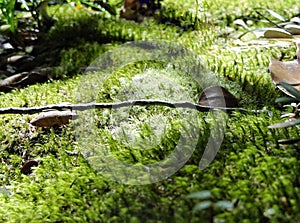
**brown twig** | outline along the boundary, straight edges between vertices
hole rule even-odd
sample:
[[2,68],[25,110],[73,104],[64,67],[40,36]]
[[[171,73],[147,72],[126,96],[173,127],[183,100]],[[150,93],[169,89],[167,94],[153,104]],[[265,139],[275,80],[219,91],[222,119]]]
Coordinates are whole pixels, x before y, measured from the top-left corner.
[[201,112],[205,112],[211,110],[215,110],[217,109],[227,111],[233,111],[237,110],[243,112],[251,112],[258,113],[266,111],[255,110],[251,110],[251,111],[241,108],[216,107],[199,105],[189,102],[170,102],[158,100],[132,100],[128,101],[112,103],[91,103],[69,104],[59,104],[49,105],[37,107],[20,107],[0,108],[0,114],[32,114],[42,112],[48,110],[73,110],[82,111],[92,109],[115,109],[124,107],[137,106],[162,106],[174,108],[187,108],[196,110]]

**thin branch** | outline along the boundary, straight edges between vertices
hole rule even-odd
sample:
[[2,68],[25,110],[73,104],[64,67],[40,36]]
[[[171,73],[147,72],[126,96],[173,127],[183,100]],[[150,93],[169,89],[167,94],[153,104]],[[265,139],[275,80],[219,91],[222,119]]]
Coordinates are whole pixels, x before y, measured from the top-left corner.
[[124,107],[137,106],[162,106],[174,108],[187,108],[196,110],[201,112],[205,112],[210,110],[214,110],[218,109],[226,111],[233,111],[237,110],[243,112],[252,112],[256,113],[265,112],[267,111],[255,110],[251,110],[251,111],[241,108],[216,107],[199,105],[189,102],[170,102],[158,100],[131,100],[129,101],[120,102],[112,103],[91,103],[69,104],[61,104],[49,105],[37,107],[20,107],[0,108],[0,114],[32,114],[41,112],[49,110],[73,110],[82,111],[92,109],[115,109]]
[[256,9],[256,13],[261,16],[269,22],[278,28],[282,28],[280,26],[265,16],[257,10]]

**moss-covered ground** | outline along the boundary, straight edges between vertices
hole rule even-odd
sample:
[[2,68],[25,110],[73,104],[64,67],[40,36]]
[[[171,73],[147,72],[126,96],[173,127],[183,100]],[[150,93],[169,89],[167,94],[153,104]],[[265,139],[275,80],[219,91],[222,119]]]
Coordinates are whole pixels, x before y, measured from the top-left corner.
[[[297,1],[208,0],[198,5],[193,0],[179,1],[163,0],[161,13],[157,19],[147,19],[141,24],[108,16],[103,13],[95,14],[69,7],[55,6],[49,8],[59,20],[47,36],[49,44],[57,44],[64,47],[59,56],[60,65],[56,71],[57,80],[0,95],[0,107],[27,107],[78,101],[78,93],[87,93],[79,101],[115,102],[132,99],[158,99],[170,101],[188,100],[196,103],[203,87],[179,69],[175,69],[159,61],[132,62],[116,69],[99,70],[86,76],[77,70],[89,65],[107,51],[116,49],[127,41],[150,40],[163,40],[175,43],[198,55],[205,68],[196,70],[204,81],[207,69],[217,74],[216,81],[240,99],[239,107],[269,111],[257,114],[236,112],[221,115],[227,120],[224,125],[217,123],[219,119],[211,113],[194,112],[156,106],[84,112],[86,120],[78,119],[63,127],[33,129],[29,124],[34,115],[0,115],[0,122],[0,222],[213,222],[282,222],[298,222],[300,218],[300,181],[298,176],[300,169],[298,145],[278,145],[278,139],[296,138],[300,132],[297,127],[275,130],[268,129],[268,125],[281,121],[281,107],[273,103],[281,94],[273,85],[267,68],[270,56],[292,61],[296,52],[295,44],[290,41],[273,41],[240,42],[237,37],[246,31],[232,24],[234,20],[241,18],[249,21],[250,29],[269,25],[255,12],[255,8],[269,8],[289,18],[299,13],[299,5]],[[188,140],[195,141],[192,155],[184,165],[172,175],[153,183],[137,173],[120,172],[114,158],[138,167],[158,162],[171,154],[186,126],[197,131],[186,136]],[[221,146],[214,160],[203,171],[198,168],[213,126],[218,129],[223,126],[225,131]],[[202,200],[186,198],[191,192],[211,190],[213,202],[224,200],[231,202],[232,208],[211,208],[193,212],[193,207]],[[21,173],[22,163],[31,159],[39,160],[39,164],[29,176]],[[88,153],[92,147],[99,156],[95,166],[81,155],[81,151]],[[173,168],[163,164],[157,176]],[[126,173],[130,179],[125,184],[114,179],[126,178]],[[188,67],[196,66],[194,61],[184,63]],[[102,86],[96,94],[90,94],[98,86]],[[136,57],[128,50],[126,58]],[[190,153],[189,148],[179,154]],[[192,121],[185,117],[194,117]]]

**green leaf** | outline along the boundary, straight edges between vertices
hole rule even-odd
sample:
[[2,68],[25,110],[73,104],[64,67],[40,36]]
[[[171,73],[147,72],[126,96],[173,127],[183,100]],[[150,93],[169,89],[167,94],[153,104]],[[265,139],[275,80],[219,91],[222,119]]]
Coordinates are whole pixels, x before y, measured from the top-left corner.
[[192,194],[187,195],[187,198],[194,199],[207,199],[212,197],[212,195],[210,191],[208,190],[203,190],[203,191],[191,193]]
[[223,201],[219,201],[214,204],[215,207],[220,208],[229,209],[233,209],[233,205],[232,203],[228,201],[222,200]]
[[280,85],[284,88],[292,95],[299,100],[300,100],[300,92],[293,87],[291,85],[284,82],[280,82],[279,85]]
[[193,211],[198,211],[206,209],[212,206],[213,203],[210,201],[205,201],[201,202],[195,205],[193,209]]
[[284,128],[294,126],[300,124],[300,119],[295,119],[297,120],[290,121],[279,123],[278,123],[268,126],[268,128]]
[[275,103],[287,103],[300,102],[300,100],[296,99],[298,98],[284,97],[280,97],[279,99],[278,97],[275,101]]

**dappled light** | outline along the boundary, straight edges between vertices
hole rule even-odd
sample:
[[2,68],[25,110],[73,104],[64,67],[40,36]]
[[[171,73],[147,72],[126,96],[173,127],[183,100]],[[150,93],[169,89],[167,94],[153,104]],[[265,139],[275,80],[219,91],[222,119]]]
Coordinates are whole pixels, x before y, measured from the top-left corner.
[[211,0],[93,0],[89,1],[55,0],[0,0],[0,222],[212,222],[300,222],[299,142],[300,104],[300,6],[296,0],[263,1]]

